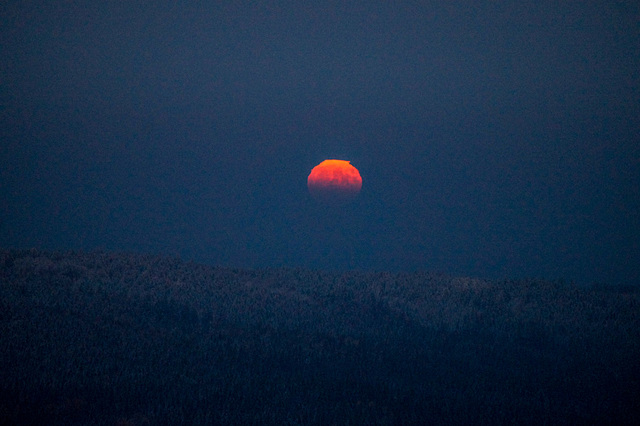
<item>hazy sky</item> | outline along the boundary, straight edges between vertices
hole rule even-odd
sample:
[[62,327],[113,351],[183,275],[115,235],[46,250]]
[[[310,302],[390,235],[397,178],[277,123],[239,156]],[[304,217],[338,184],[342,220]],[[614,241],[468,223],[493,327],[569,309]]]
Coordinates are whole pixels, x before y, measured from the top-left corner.
[[[207,263],[241,267],[298,266],[333,269],[430,270],[489,278],[537,277],[589,282],[640,283],[640,8],[632,1],[529,2],[439,1],[144,1],[3,1],[0,6],[0,246],[58,249],[101,249],[172,254]],[[350,160],[363,176],[363,189],[358,199],[343,209],[322,207],[307,193],[306,178],[312,168],[326,158]]]

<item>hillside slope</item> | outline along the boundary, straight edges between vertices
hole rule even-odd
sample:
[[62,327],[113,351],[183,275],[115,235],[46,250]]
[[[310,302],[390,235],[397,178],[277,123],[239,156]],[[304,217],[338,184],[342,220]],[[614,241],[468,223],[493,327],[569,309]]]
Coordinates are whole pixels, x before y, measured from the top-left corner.
[[631,291],[600,291],[544,281],[488,281],[435,274],[335,273],[297,269],[243,270],[205,266],[165,257],[110,253],[47,252],[35,250],[0,250],[0,418],[9,424],[406,424],[427,422],[433,424],[546,424],[589,423],[640,424],[640,293]]

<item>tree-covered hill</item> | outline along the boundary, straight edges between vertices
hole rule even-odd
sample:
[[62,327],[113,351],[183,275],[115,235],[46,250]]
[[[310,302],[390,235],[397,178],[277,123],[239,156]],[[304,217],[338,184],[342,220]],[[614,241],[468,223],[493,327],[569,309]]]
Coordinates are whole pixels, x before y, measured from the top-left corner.
[[398,274],[353,272],[336,273],[299,269],[243,270],[199,265],[174,258],[112,253],[49,252],[34,250],[0,250],[0,422],[7,424],[152,425],[165,424],[640,424],[640,293],[630,288],[615,291],[581,288],[558,282],[536,281],[490,281],[425,273]]

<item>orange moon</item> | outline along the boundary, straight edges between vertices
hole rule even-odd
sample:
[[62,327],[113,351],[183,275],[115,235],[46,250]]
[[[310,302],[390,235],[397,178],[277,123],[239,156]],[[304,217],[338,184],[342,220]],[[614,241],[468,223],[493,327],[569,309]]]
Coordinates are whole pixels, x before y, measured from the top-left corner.
[[327,202],[340,202],[349,201],[356,197],[362,188],[362,179],[358,170],[347,161],[341,160],[330,159],[322,162],[313,168],[307,179],[307,184],[309,191],[314,198],[320,201]]

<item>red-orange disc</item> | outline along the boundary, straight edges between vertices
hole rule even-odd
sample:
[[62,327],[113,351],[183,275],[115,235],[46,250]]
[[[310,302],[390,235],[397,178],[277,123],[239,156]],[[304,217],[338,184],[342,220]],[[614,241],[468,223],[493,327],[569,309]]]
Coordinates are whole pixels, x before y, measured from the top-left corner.
[[362,179],[358,170],[347,161],[330,159],[322,162],[312,169],[307,181],[308,189],[312,196],[318,200],[328,202],[341,202],[351,200],[357,196],[362,187]]

